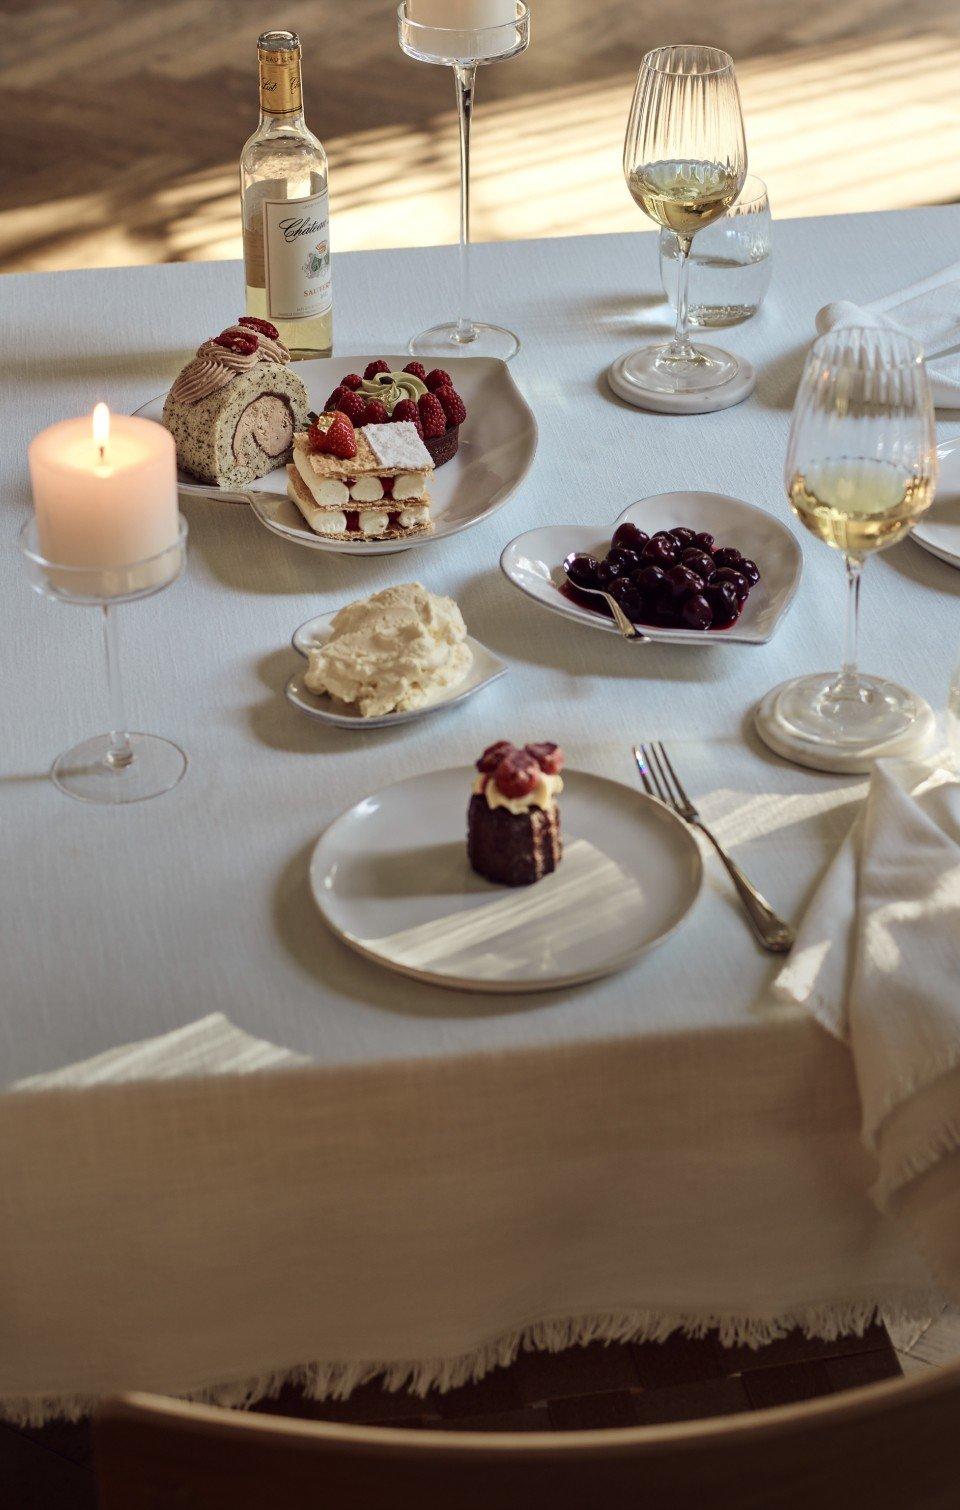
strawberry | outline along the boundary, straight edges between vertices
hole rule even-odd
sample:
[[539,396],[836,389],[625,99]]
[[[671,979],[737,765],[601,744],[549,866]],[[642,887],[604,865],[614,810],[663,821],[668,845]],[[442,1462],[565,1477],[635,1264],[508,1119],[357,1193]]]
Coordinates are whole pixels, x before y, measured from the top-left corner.
[[462,399],[455,389],[451,386],[444,386],[434,390],[436,397],[442,405],[448,423],[451,427],[459,425],[466,419],[467,411]]
[[373,399],[368,401],[365,405],[360,423],[364,426],[374,424],[386,424],[389,420],[388,412],[384,404],[379,400]]
[[425,382],[427,374],[424,365],[418,361],[414,361],[409,363],[404,367],[403,371],[418,378],[420,381]]
[[418,399],[418,410],[425,438],[433,438],[443,435],[447,428],[447,422],[443,407],[434,394],[429,392]]
[[380,373],[389,373],[391,370],[388,363],[382,359],[378,359],[368,364],[364,371],[363,375],[364,379],[369,380],[373,378]]
[[346,415],[338,412],[326,433],[324,449],[326,453],[342,460],[353,459],[358,454],[354,427]]
[[427,387],[431,392],[443,386],[453,386],[452,379],[447,371],[441,369],[433,369],[424,379]]
[[279,340],[279,331],[272,323],[258,317],[244,316],[239,318],[236,323],[256,331],[270,339]]
[[254,334],[247,335],[223,333],[214,338],[214,343],[235,354],[244,355],[251,355],[257,351],[259,344],[258,337]]
[[341,381],[340,386],[354,391],[359,389],[363,380],[359,374],[352,373],[345,376]]
[[557,744],[549,742],[526,744],[523,750],[536,761],[542,771],[549,774],[558,774],[563,768],[565,760],[563,751]]
[[505,797],[512,798],[521,798],[529,794],[536,785],[539,774],[539,768],[536,761],[523,751],[517,751],[506,756],[497,766],[493,776],[494,783]]
[[335,406],[337,411],[346,414],[353,424],[360,423],[366,407],[366,401],[362,395],[349,389],[341,389],[341,395]]
[[484,750],[480,758],[476,763],[476,768],[482,773],[489,773],[495,770],[501,761],[508,755],[516,752],[516,748],[509,740],[500,740],[489,746]]
[[308,428],[307,435],[308,445],[311,452],[322,454],[326,449],[326,427],[321,425],[316,417]]
[[407,421],[419,423],[419,413],[415,401],[411,399],[403,399],[396,404],[392,413],[392,422],[403,422]]

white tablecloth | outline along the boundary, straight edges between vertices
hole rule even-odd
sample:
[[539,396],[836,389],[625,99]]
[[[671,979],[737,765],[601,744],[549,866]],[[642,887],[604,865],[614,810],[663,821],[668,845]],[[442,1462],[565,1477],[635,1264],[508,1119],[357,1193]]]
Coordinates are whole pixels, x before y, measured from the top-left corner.
[[[28,507],[25,443],[44,424],[105,399],[119,411],[161,392],[187,352],[240,309],[240,269],[216,264],[7,278],[0,283],[4,393],[1,627],[5,666],[0,825],[0,1076],[7,1083],[222,1010],[241,1028],[313,1059],[320,1070],[300,1072],[317,1151],[331,1148],[330,1106],[371,1141],[339,1155],[357,1181],[353,1228],[339,1227],[335,1268],[319,1261],[314,1286],[289,1290],[300,1330],[271,1328],[271,1275],[262,1275],[258,1304],[214,1264],[227,1250],[214,1203],[194,1272],[154,1275],[146,1298],[159,1336],[176,1336],[177,1292],[218,1278],[228,1349],[185,1337],[181,1360],[124,1353],[105,1287],[89,1333],[115,1339],[80,1372],[64,1352],[65,1313],[24,1311],[14,1197],[0,1225],[0,1396],[37,1399],[128,1385],[186,1389],[315,1362],[346,1365],[489,1357],[484,1347],[547,1319],[635,1318],[637,1333],[717,1316],[755,1337],[793,1316],[822,1329],[857,1321],[874,1300],[915,1307],[928,1279],[907,1241],[868,1204],[871,1163],[858,1144],[856,1091],[845,1051],[800,1013],[765,1004],[774,963],[754,947],[721,872],[708,861],[709,884],[687,928],[627,974],[583,989],[513,1002],[438,991],[383,973],[334,942],[318,920],[306,889],[306,860],[317,835],[338,812],[388,778],[469,761],[494,737],[560,739],[574,764],[631,782],[629,745],[640,736],[672,740],[683,776],[760,887],[795,916],[844,830],[863,785],[786,767],[757,744],[746,718],[758,695],[788,674],[837,664],[842,616],[841,567],[834,554],[804,538],[805,576],[798,600],[774,641],[764,648],[632,649],[539,612],[500,576],[496,559],[509,537],[540,522],[613,519],[631,499],[684,485],[735,494],[787,517],[781,474],[790,404],[815,312],[829,298],[867,299],[935,268],[960,228],[960,207],[788,222],[777,226],[774,285],[760,317],[723,337],[759,365],[757,394],[733,411],[688,420],[637,413],[608,398],[601,373],[649,324],[659,326],[655,236],[596,237],[476,248],[476,307],[524,337],[514,371],[540,421],[540,453],[521,492],[481,527],[413,553],[364,561],[305,552],[271,537],[245,509],[186,500],[192,545],[186,579],[159,598],[122,610],[131,724],[171,735],[191,757],[186,780],[165,798],[117,813],[70,802],[45,780],[53,755],[106,723],[97,615],[33,598],[16,555],[16,530]],[[456,712],[386,735],[321,732],[284,702],[291,630],[308,616],[412,575],[460,600],[471,630],[510,660],[510,676]],[[870,564],[864,597],[864,660],[942,705],[956,645],[959,575],[909,542]],[[336,266],[336,350],[377,354],[454,307],[455,252],[432,250],[343,256]],[[172,1159],[204,1147],[219,1114],[254,1159],[258,1090],[225,1076],[214,1096],[168,1087]],[[465,1167],[482,1173],[500,1238],[435,1326],[429,1278],[459,1274],[467,1247],[456,1180]],[[137,1092],[84,1112],[87,1143],[67,1150],[119,1197],[116,1111],[133,1116]],[[30,1163],[30,1219],[43,1212],[44,1119],[22,1093],[2,1104],[7,1152]],[[417,1238],[415,1205],[399,1242],[372,1150],[395,1182],[405,1170],[450,1197]],[[512,1195],[509,1148],[544,1184],[535,1242],[526,1251],[508,1239],[528,1219]],[[62,1238],[48,1279],[69,1291],[78,1205],[48,1212]],[[328,1157],[319,1159],[307,1229],[336,1201]],[[252,1251],[264,1257],[270,1216],[252,1202],[244,1215]],[[605,1156],[583,1180],[594,1128],[603,1125]],[[619,1121],[628,1065],[632,1113]],[[290,1157],[310,1161],[299,1137]],[[642,1205],[641,1227],[622,1213]]]

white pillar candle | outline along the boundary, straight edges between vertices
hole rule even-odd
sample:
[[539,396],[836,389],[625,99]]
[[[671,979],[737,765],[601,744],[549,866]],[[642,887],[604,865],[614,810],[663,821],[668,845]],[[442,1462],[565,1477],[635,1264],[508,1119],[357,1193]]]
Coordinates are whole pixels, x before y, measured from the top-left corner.
[[508,24],[517,18],[516,0],[408,0],[408,18],[422,25],[469,30]]
[[105,583],[114,582],[112,593],[129,590],[118,585],[125,574],[117,570],[158,555],[176,545],[179,528],[175,442],[169,431],[151,421],[129,416],[111,416],[105,405],[99,404],[92,415],[57,423],[38,434],[30,444],[28,453],[40,551],[47,560],[63,566],[103,571]]

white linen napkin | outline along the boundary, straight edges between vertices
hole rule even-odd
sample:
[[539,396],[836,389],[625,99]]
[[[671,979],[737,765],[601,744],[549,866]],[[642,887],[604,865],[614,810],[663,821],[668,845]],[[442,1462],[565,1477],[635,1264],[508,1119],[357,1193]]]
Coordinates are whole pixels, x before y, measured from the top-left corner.
[[881,326],[903,331],[917,339],[923,346],[936,407],[960,408],[960,262],[955,262],[908,287],[861,306],[845,300],[829,303],[820,310],[816,318],[816,327],[819,335],[839,326]]
[[253,1072],[258,1070],[308,1063],[304,1056],[248,1034],[234,1025],[221,1013],[213,1013],[180,1028],[156,1037],[113,1048],[81,1062],[23,1079],[12,1086],[14,1091],[83,1087],[139,1080],[153,1080],[184,1076]]
[[878,1176],[871,1194],[878,1207],[907,1217],[928,1262],[945,1288],[960,1293],[960,784],[946,772],[908,762],[879,762],[874,770],[866,802],[812,900],[791,955],[773,986],[776,997],[806,1007],[827,1030],[850,1045],[860,1093],[863,1141],[877,1158]]

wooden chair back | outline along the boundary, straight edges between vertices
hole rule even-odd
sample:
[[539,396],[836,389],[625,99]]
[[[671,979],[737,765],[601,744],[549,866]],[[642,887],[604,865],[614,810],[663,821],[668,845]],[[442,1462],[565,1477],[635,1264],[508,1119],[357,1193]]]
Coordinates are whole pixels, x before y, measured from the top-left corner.
[[131,1395],[105,1402],[94,1418],[95,1452],[100,1510],[647,1510],[860,1510],[957,1510],[960,1494],[960,1364],[798,1405],[696,1423],[591,1432],[508,1434],[346,1426],[211,1408],[150,1395]]

